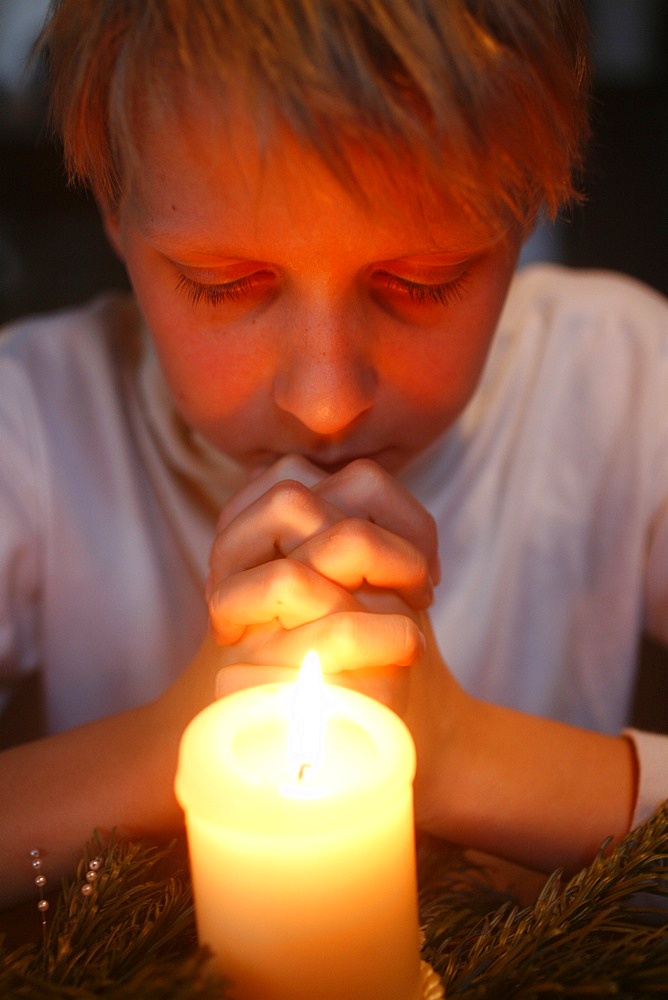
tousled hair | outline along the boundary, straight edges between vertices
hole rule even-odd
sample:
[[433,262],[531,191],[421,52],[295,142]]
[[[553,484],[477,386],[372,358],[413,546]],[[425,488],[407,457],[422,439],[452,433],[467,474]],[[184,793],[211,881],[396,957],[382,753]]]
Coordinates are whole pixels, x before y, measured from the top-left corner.
[[587,25],[578,0],[198,0],[54,0],[38,45],[50,74],[53,125],[62,140],[69,175],[91,186],[97,196],[114,205],[122,196],[126,176],[139,156],[143,107],[156,107],[164,114],[184,114],[198,87],[220,101],[222,115],[230,99],[242,97],[262,144],[269,144],[277,123],[286,124],[301,142],[313,149],[342,181],[364,196],[365,174],[360,164],[370,159],[393,175],[392,162],[408,163],[417,183],[430,195],[453,197],[490,226],[529,225],[542,208],[551,217],[577,196],[577,176],[587,135],[588,68],[586,50]]

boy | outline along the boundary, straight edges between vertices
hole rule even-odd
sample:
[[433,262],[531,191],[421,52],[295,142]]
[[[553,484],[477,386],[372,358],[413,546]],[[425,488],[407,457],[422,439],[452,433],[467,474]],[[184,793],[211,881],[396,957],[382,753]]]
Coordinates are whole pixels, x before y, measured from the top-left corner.
[[521,243],[542,207],[552,214],[573,195],[572,176],[586,132],[586,77],[581,10],[569,0],[417,3],[410,0],[219,0],[148,3],[61,0],[44,35],[53,83],[54,115],[71,172],[92,185],[110,239],[131,275],[134,299],[104,298],[77,312],[21,325],[5,339],[0,397],[3,467],[3,660],[7,676],[42,669],[52,737],[7,752],[3,759],[2,899],[7,902],[30,889],[28,851],[36,846],[56,876],[95,826],[157,836],[179,827],[172,785],[180,733],[191,717],[214,697],[299,664],[307,648],[318,648],[327,671],[380,696],[408,720],[418,746],[417,824],[444,837],[544,868],[582,865],[607,835],[619,836],[666,795],[666,742],[645,734],[621,734],[632,686],[635,648],[643,624],[668,641],[668,456],[665,442],[666,304],[659,296],[622,279],[537,268],[511,283]]

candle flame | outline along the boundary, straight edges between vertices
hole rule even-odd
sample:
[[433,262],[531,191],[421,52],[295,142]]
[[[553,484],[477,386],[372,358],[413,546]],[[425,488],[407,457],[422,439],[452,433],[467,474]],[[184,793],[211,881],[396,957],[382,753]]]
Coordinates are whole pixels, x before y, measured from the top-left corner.
[[303,777],[306,769],[317,765],[322,756],[324,735],[324,718],[325,690],[319,658],[315,651],[309,651],[304,658],[295,686],[290,724],[288,749],[290,765],[297,772],[299,779]]

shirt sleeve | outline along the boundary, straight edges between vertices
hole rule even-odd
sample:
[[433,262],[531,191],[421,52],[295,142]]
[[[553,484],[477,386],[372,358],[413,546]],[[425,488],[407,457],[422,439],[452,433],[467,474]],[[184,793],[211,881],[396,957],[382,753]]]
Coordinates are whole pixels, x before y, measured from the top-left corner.
[[660,300],[665,308],[657,310],[656,325],[658,335],[656,340],[657,348],[652,357],[653,367],[652,374],[653,378],[652,391],[645,403],[649,437],[654,443],[649,455],[648,523],[646,556],[644,601],[645,613],[644,627],[648,634],[664,645],[668,646],[668,405],[668,311],[665,307],[665,300]]
[[[655,444],[651,460],[649,527],[647,538],[644,603],[645,617],[643,624],[647,634],[663,645],[668,647],[668,430],[666,401],[668,397],[668,314],[665,307],[665,301],[652,294],[644,296],[642,305],[648,307],[648,325],[653,325],[658,333],[653,369],[654,391],[648,403],[649,422]],[[632,825],[634,827],[648,820],[664,800],[668,798],[668,735],[641,731],[632,727],[623,731],[634,746],[638,769],[638,791]]]
[[629,728],[622,733],[630,739],[634,747],[638,768],[638,788],[631,828],[636,827],[649,819],[660,805],[668,796],[668,735],[651,733]]
[[39,481],[41,435],[38,429],[32,391],[20,368],[5,356],[0,362],[0,683],[0,706],[11,683],[32,670],[39,664],[39,606],[41,550],[42,499],[37,485]]

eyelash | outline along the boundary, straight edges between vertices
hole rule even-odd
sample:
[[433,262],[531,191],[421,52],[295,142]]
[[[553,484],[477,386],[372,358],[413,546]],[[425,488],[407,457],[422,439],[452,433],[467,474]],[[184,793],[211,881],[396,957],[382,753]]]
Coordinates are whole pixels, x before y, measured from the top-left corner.
[[[422,304],[448,305],[461,298],[468,275],[467,271],[453,281],[436,284],[424,284],[401,278],[383,271],[378,275],[387,288],[407,295],[411,302]],[[193,305],[197,305],[203,302],[215,306],[238,300],[255,288],[258,282],[258,274],[252,274],[227,283],[217,284],[198,283],[185,275],[179,275],[176,288],[184,291]]]
[[390,289],[407,295],[411,301],[420,304],[431,303],[439,305],[448,305],[461,298],[468,275],[468,270],[452,281],[438,284],[424,284],[401,278],[386,272],[380,273],[384,284]]
[[236,301],[255,288],[258,278],[255,273],[223,284],[211,284],[199,283],[184,275],[180,275],[176,286],[177,290],[183,290],[193,305],[199,305],[202,301],[215,306],[227,302]]

